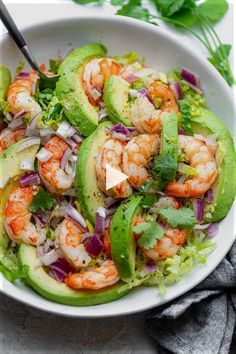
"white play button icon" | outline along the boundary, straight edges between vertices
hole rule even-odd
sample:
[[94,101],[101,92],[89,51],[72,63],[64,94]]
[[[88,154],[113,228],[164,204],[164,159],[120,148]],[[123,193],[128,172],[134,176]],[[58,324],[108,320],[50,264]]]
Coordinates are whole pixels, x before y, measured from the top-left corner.
[[128,176],[116,169],[112,167],[108,164],[106,164],[106,190],[108,190],[119,184],[125,180],[128,179]]

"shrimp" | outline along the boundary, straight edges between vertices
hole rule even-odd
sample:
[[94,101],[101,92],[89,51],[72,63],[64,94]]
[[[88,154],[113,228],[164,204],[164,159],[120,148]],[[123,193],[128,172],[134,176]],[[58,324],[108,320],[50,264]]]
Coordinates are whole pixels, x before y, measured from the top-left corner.
[[31,221],[32,214],[29,212],[28,208],[32,201],[34,196],[38,191],[38,186],[29,186],[27,187],[16,187],[11,193],[5,208],[4,215],[4,225],[7,233],[13,242],[14,241],[18,243],[22,241],[33,246],[37,246],[41,244],[45,241],[46,235],[46,229],[40,229],[35,225]]
[[60,248],[64,255],[66,259],[76,267],[76,268],[87,267],[91,260],[91,258],[86,251],[83,242],[82,244],[83,239],[83,235],[85,231],[77,224],[73,221],[67,218],[62,221],[57,228],[55,232],[56,239],[56,243]]
[[102,93],[105,81],[112,75],[119,75],[121,69],[121,65],[116,61],[109,58],[100,58],[98,59],[94,59],[87,63],[84,69],[83,76],[83,86],[86,93],[88,97],[90,103],[95,106],[99,106],[101,102],[102,98]]
[[161,133],[162,125],[161,116],[161,112],[160,110],[156,110],[153,104],[148,101],[148,99],[144,96],[140,94],[133,104],[131,106],[131,120],[133,124],[139,132],[144,133]]
[[202,141],[190,136],[179,135],[179,139],[178,144],[179,151],[185,152],[186,156],[186,162],[190,164],[194,168],[198,171],[198,176],[195,176],[188,179],[183,183],[180,183],[176,181],[171,182],[167,185],[166,192],[169,195],[178,197],[191,198],[203,195],[210,187],[214,182],[217,176],[217,166],[214,157],[210,148]]
[[154,81],[150,86],[149,90],[149,94],[153,95],[161,99],[162,101],[160,106],[160,110],[164,112],[173,112],[177,113],[179,110],[179,108],[174,95],[172,91],[169,86],[161,82],[157,81]]
[[[180,247],[186,242],[187,236],[187,230],[168,227],[164,227],[165,232],[164,237],[156,242],[155,246],[149,249],[145,249],[144,247],[141,247],[141,250],[144,255],[149,258],[155,261],[156,261],[161,258],[164,259],[169,257],[173,257],[177,252]],[[134,226],[145,220],[141,217],[137,217],[134,222]],[[141,236],[136,234],[137,239]]]
[[25,129],[23,128],[15,130],[14,131],[9,128],[5,128],[0,134],[0,154],[4,151],[9,147],[23,138],[25,134]]
[[132,187],[139,189],[141,185],[145,182],[147,182],[150,177],[147,171],[146,167],[152,157],[158,153],[159,142],[159,138],[157,134],[143,134],[138,136],[131,139],[127,144],[124,149],[123,154],[123,165],[122,165],[124,173],[129,176],[128,180]]
[[96,160],[96,169],[97,181],[99,189],[105,193],[121,198],[125,198],[132,194],[132,189],[127,180],[120,183],[107,191],[106,188],[106,168],[107,164],[119,171],[121,171],[122,157],[123,150],[125,145],[125,143],[113,138],[110,138],[105,141],[99,154]]
[[48,161],[44,162],[39,161],[39,165],[38,167],[39,173],[43,183],[48,190],[51,194],[59,195],[64,192],[71,188],[74,181],[74,176],[66,173],[60,166],[60,162],[63,155],[66,149],[69,148],[69,145],[57,136],[53,136],[45,145],[45,148],[52,153],[51,157]]
[[99,266],[92,267],[82,271],[78,273],[72,274],[65,278],[65,283],[70,287],[76,289],[81,289],[94,290],[104,288],[112,285],[118,282],[120,278],[119,277],[118,272],[115,265],[113,260],[106,260]]
[[31,118],[40,113],[41,113],[41,108],[40,106],[33,97],[33,93],[38,77],[38,76],[35,72],[31,72],[25,77],[19,77],[14,80],[10,86],[7,93],[7,101],[10,107],[11,113],[15,114],[22,110],[25,110],[30,113]]

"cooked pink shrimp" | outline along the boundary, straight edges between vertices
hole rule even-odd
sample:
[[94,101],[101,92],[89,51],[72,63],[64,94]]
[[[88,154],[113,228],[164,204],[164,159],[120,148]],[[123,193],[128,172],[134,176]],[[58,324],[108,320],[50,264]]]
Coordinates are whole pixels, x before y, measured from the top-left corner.
[[16,242],[24,242],[32,245],[37,246],[43,243],[45,239],[46,235],[46,229],[38,229],[34,224],[30,222],[32,214],[29,212],[28,208],[32,201],[34,196],[38,191],[38,186],[29,186],[27,187],[18,187],[14,189],[11,193],[8,201],[5,208],[4,215],[4,225],[7,233],[12,240]]
[[83,74],[83,83],[84,89],[86,93],[91,104],[98,107],[102,99],[102,93],[105,81],[112,75],[119,75],[121,69],[121,65],[116,61],[109,58],[100,58],[98,59],[94,59],[87,63],[85,66]]
[[53,136],[45,145],[45,149],[51,152],[52,154],[51,158],[45,162],[39,162],[38,170],[41,178],[46,188],[53,194],[58,195],[66,191],[71,188],[74,180],[74,176],[67,174],[60,166],[60,162],[63,155],[66,149],[69,148],[69,145],[57,136]]
[[73,221],[69,219],[64,219],[62,223],[58,226],[55,232],[57,243],[62,251],[66,259],[73,264],[76,268],[87,267],[91,260],[91,258],[86,251],[84,246],[82,242],[83,238],[84,230],[77,224]]
[[132,192],[132,190],[129,184],[126,180],[115,186],[107,191],[106,190],[106,168],[107,164],[119,171],[121,171],[122,157],[123,150],[125,145],[125,143],[113,138],[109,138],[104,143],[96,160],[96,171],[98,187],[100,188],[100,190],[107,194],[117,196],[115,197],[125,198],[129,196]]
[[149,92],[150,94],[155,96],[161,99],[162,101],[160,106],[160,110],[166,112],[178,112],[179,108],[174,95],[172,91],[169,86],[161,82],[157,81],[155,81],[150,85]]
[[5,128],[0,134],[0,154],[4,151],[9,147],[23,138],[25,134],[25,129],[23,128],[15,130],[14,131],[9,128]]
[[166,193],[171,196],[182,197],[187,198],[191,198],[203,195],[211,186],[214,182],[217,176],[217,166],[214,157],[210,148],[202,141],[190,136],[179,135],[178,142],[178,146],[180,151],[184,152],[186,156],[186,162],[190,164],[194,168],[198,171],[198,176],[194,176],[188,179],[183,183],[175,181],[168,184],[166,189]]
[[81,289],[94,290],[103,288],[111,286],[119,281],[119,276],[113,260],[106,260],[99,266],[92,267],[81,271],[81,272],[70,275],[65,279],[65,283],[70,287],[76,289]]
[[[164,259],[169,257],[173,257],[177,252],[180,247],[186,242],[187,236],[187,230],[168,227],[166,227],[164,237],[156,242],[155,246],[149,249],[145,249],[144,247],[141,247],[141,250],[144,255],[149,258],[155,261],[156,261],[161,258]],[[141,217],[137,217],[134,222],[134,226],[145,220]],[[137,239],[142,235],[135,235]]]
[[161,111],[156,109],[152,103],[150,103],[146,97],[142,95],[139,95],[137,99],[135,101],[131,106],[131,120],[133,124],[139,132],[144,133],[161,133],[162,126],[161,115]]
[[36,73],[32,72],[27,76],[22,78],[23,77],[16,78],[10,86],[7,93],[7,100],[10,107],[10,111],[15,114],[24,109],[25,110],[30,113],[30,116],[33,117],[37,114],[41,112],[41,108],[40,106],[33,97],[33,90],[37,80],[38,76]]
[[123,172],[129,176],[128,180],[133,188],[139,189],[141,185],[145,182],[147,182],[150,177],[146,169],[147,165],[153,156],[155,156],[158,152],[159,142],[159,138],[157,134],[142,134],[138,136],[131,139],[127,144],[124,149],[123,154],[123,165],[122,163]]

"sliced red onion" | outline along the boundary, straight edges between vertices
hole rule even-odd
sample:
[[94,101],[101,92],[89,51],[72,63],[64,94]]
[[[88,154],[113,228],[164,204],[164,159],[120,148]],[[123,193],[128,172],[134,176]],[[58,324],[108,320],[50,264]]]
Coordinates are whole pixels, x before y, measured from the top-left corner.
[[198,75],[195,73],[186,68],[182,68],[180,74],[183,80],[184,80],[189,84],[190,84],[195,87],[200,88],[200,82],[199,75]]
[[100,91],[99,92],[96,88],[92,88],[90,94],[91,92],[91,96],[92,96],[94,100],[96,100],[102,96],[100,95],[102,95]]
[[5,116],[9,123],[10,122],[11,122],[14,116],[11,112],[7,112],[6,111]]
[[105,201],[105,206],[108,208],[117,203],[117,199],[114,198],[110,196],[106,197],[105,196],[104,203]]
[[[52,213],[48,211],[42,212],[43,211],[39,211],[33,215],[36,216],[41,224],[43,225],[47,224],[48,220],[49,221],[51,214]],[[48,239],[46,242],[49,241]]]
[[26,158],[26,157],[22,159],[21,160],[19,164],[19,167],[21,170],[32,171],[34,170],[34,160],[31,159],[33,158]]
[[19,119],[13,119],[8,125],[8,127],[12,129],[13,130],[20,127],[24,125],[23,119],[21,118],[17,118]]
[[82,228],[86,229],[87,227],[86,222],[84,218],[81,213],[70,204],[69,204],[66,209],[65,212],[68,216],[69,217],[74,221],[79,224]]
[[27,174],[20,177],[20,186],[22,187],[26,187],[30,185],[36,185],[40,184],[40,178],[37,172],[33,172],[28,174]]
[[30,147],[31,146],[35,145],[39,145],[40,143],[40,138],[27,138],[27,140],[26,138],[18,148],[16,151],[17,153],[22,151]]
[[59,126],[56,132],[58,135],[59,136],[64,138],[65,139],[69,138],[77,132],[75,128],[71,126],[69,122],[65,121],[62,121]]
[[205,195],[207,202],[208,203],[212,203],[214,199],[214,194],[213,189],[214,188],[210,187],[205,194]]
[[65,169],[66,163],[67,163],[69,159],[72,154],[72,150],[70,148],[66,148],[61,158],[60,163],[60,167],[63,171]]
[[36,155],[37,159],[41,162],[47,162],[52,156],[53,155],[52,152],[51,152],[44,147],[42,147]]
[[107,209],[107,213],[106,214],[107,216],[111,216],[114,215],[114,214],[117,209],[117,205],[115,206],[113,206]]
[[0,135],[0,139],[3,139],[7,136],[12,133],[12,130],[8,128],[5,128],[5,129],[1,131]]
[[193,228],[195,230],[205,230],[212,224],[202,224],[204,225],[200,224],[196,224]]
[[157,265],[153,262],[155,261],[150,260],[146,262],[143,266],[143,268],[146,273],[150,273],[155,271],[157,269]]
[[105,231],[105,227],[106,209],[103,207],[99,207],[96,212],[95,230],[95,233],[99,235],[103,235]]
[[25,79],[23,78],[27,79],[30,75],[30,73],[28,72],[20,72],[19,74],[18,72],[17,78],[20,78]]
[[106,117],[107,117],[107,111],[105,107],[103,107],[99,110],[98,115],[99,121]]
[[135,130],[135,127],[127,127],[122,124],[122,123],[118,123],[114,125],[111,129],[112,132],[120,133],[126,135],[126,136],[131,135],[129,134]]
[[177,101],[182,99],[183,95],[182,89],[179,83],[177,82],[175,82],[171,84],[170,87]]
[[205,93],[204,92],[204,90],[202,88],[195,86],[191,84],[185,80],[182,80],[182,82],[190,87],[197,92],[201,94]]
[[75,134],[71,137],[77,144],[78,144],[82,142],[83,140],[82,136],[81,136],[77,133]]
[[16,114],[15,114],[13,118],[14,120],[17,119],[24,117],[24,116],[29,112],[24,109],[23,109],[20,111]]
[[118,140],[125,141],[129,140],[129,138],[125,135],[123,133],[113,132],[112,135],[113,138]]
[[131,74],[127,75],[124,79],[129,83],[131,83],[137,80],[139,78],[134,74]]
[[44,145],[50,140],[52,136],[50,135],[48,135],[41,138],[41,143]]
[[52,135],[54,132],[54,130],[50,128],[43,128],[45,129],[40,129],[40,136],[43,137],[50,135]]
[[27,137],[40,136],[40,133],[38,129],[31,129],[28,125],[25,132],[25,134]]
[[88,241],[85,247],[86,252],[92,257],[98,257],[102,252],[104,248],[104,246],[101,240],[97,235],[93,235]]
[[197,221],[200,222],[203,220],[204,212],[204,201],[202,199],[196,198],[192,200],[193,207],[195,211]]
[[47,253],[46,253],[42,256],[40,258],[41,262],[46,266],[48,266],[53,263],[56,262],[56,261],[59,257],[60,256],[58,250],[54,248],[55,249],[53,249]]
[[64,276],[62,273],[57,271],[58,270],[51,269],[48,271],[48,275],[57,281],[57,282],[62,283],[65,277]]
[[38,129],[37,124],[37,120],[38,118],[41,114],[41,112],[38,113],[33,117],[29,123],[29,125],[28,125],[30,129]]
[[212,223],[206,230],[208,236],[210,237],[214,237],[219,231],[219,224],[217,223]]
[[152,104],[154,104],[153,100],[152,98],[148,92],[149,91],[145,88],[143,88],[138,91],[142,96],[146,97],[148,101]]
[[64,258],[60,257],[57,261],[49,265],[49,269],[53,272],[53,275],[57,281],[61,282],[64,280],[65,276],[67,276],[71,273],[75,271],[74,267]]
[[65,172],[69,175],[73,177],[75,176],[76,168],[76,163],[69,160],[68,160],[65,166]]
[[179,128],[178,133],[180,135],[186,135],[186,134],[183,128]]

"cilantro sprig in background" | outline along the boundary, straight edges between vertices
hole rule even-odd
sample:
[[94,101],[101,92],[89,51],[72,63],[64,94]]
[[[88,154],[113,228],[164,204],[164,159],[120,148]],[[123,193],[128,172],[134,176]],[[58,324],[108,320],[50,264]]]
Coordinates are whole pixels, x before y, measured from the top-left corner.
[[208,61],[215,67],[231,87],[236,82],[233,76],[232,70],[229,61],[229,56],[231,48],[231,45],[222,43],[214,28],[214,24],[224,16],[228,9],[228,4],[226,0],[206,0],[203,2],[199,2],[199,0],[149,0],[156,8],[160,15],[152,13],[144,7],[141,0],[74,0],[77,4],[98,3],[96,4],[109,3],[116,6],[120,6],[116,13],[118,15],[126,16],[152,23],[157,24],[156,20],[162,20],[171,25],[173,25],[184,31],[191,33],[207,50],[209,53]]

